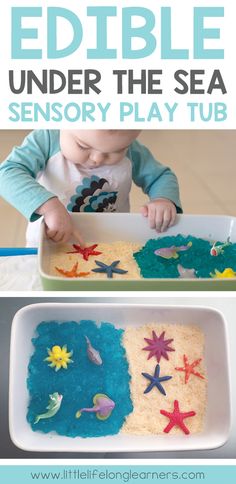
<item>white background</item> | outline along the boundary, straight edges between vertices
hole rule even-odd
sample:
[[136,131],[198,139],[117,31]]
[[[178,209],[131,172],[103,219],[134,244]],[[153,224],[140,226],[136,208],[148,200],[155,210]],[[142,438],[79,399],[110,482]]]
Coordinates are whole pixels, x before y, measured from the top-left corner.
[[[59,128],[64,127],[105,128],[148,128],[165,129],[202,128],[227,129],[236,127],[235,65],[235,32],[236,4],[231,0],[146,0],[145,5],[142,0],[124,0],[83,0],[78,1],[68,0],[63,6],[59,0],[38,1],[26,0],[10,0],[1,3],[0,12],[1,58],[0,99],[0,128]],[[101,94],[79,95],[67,95],[66,90],[56,95],[43,95],[37,90],[31,95],[24,94],[14,95],[10,91],[8,79],[8,71],[13,68],[16,73],[22,70],[32,70],[39,75],[43,69],[58,69],[65,73],[70,69],[84,69],[91,68],[102,71],[102,81],[99,86],[103,89]],[[60,122],[47,122],[40,118],[38,123],[32,121],[15,123],[9,120],[9,103],[14,102],[25,102],[40,103],[43,108],[46,102],[60,102],[64,105],[70,102],[76,102],[81,106],[83,102],[103,103],[111,102],[106,124],[102,123],[99,108],[95,112],[95,122],[87,121],[83,123],[80,118],[76,123]],[[153,32],[157,41],[156,51],[148,58],[133,60],[122,60],[122,33],[121,9],[128,6],[143,6],[153,11],[157,20]],[[62,6],[74,12],[80,19],[83,26],[83,38],[80,48],[73,54],[62,59],[47,60],[46,55],[47,37],[46,30],[47,6]],[[38,28],[38,39],[24,40],[22,46],[26,48],[43,48],[43,60],[11,60],[11,6],[43,6],[43,18],[23,18],[23,27]],[[224,6],[225,12],[224,18],[205,18],[205,28],[220,28],[220,39],[205,40],[205,48],[224,49],[225,60],[193,60],[193,7]],[[112,69],[134,69],[138,76],[141,69],[163,69],[163,95],[140,95],[140,87],[136,88],[134,95],[116,95],[116,82],[112,73]],[[179,69],[205,69],[203,88],[207,89],[214,69],[220,69],[228,93],[223,95],[217,90],[210,95],[179,95],[174,92],[177,83],[173,79],[173,73]],[[117,59],[99,60],[87,59],[87,48],[94,48],[96,44],[96,23],[94,17],[86,17],[86,7],[97,5],[117,6],[117,17],[108,17],[108,48],[117,48]],[[160,34],[161,30],[160,9],[165,6],[172,7],[172,47],[176,49],[189,49],[189,60],[160,60]],[[204,102],[207,110],[208,103],[223,102],[227,104],[228,112],[227,120],[223,122],[203,122],[198,115],[195,123],[190,122],[189,110],[186,106],[188,102]],[[119,104],[121,102],[139,102],[138,115],[146,121],[135,121],[134,115],[127,117],[125,123],[119,122]],[[58,32],[58,48],[64,48],[72,37],[71,28],[67,22],[60,20]],[[153,101],[157,103],[162,116],[162,122],[154,118],[150,123],[146,120]],[[168,121],[167,111],[164,106],[165,102],[179,104],[172,123]],[[138,38],[133,44],[134,48],[142,47],[142,41]],[[140,25],[140,19],[134,18],[134,25]],[[28,117],[33,119],[32,112]]]

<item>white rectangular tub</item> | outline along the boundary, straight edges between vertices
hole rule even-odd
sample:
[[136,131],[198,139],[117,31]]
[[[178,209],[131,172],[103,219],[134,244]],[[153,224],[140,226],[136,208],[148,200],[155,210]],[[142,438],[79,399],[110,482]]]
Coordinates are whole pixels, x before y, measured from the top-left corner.
[[[228,439],[230,430],[231,416],[228,347],[226,321],[221,313],[213,309],[206,307],[110,304],[82,304],[43,303],[27,306],[18,311],[15,316],[12,325],[10,359],[9,423],[11,439],[17,447],[29,451],[56,452],[122,452],[171,451],[212,449],[222,446]],[[138,326],[150,322],[194,324],[201,328],[205,337],[205,360],[208,379],[208,399],[205,429],[203,433],[188,435],[159,435],[147,436],[127,435],[120,433],[116,435],[96,438],[71,438],[58,435],[54,433],[45,434],[40,432],[33,432],[26,419],[29,397],[26,384],[29,360],[34,349],[31,340],[35,335],[35,329],[42,320],[78,321],[82,319],[89,319],[98,322],[105,321],[113,323],[118,327],[124,328],[128,325]]]

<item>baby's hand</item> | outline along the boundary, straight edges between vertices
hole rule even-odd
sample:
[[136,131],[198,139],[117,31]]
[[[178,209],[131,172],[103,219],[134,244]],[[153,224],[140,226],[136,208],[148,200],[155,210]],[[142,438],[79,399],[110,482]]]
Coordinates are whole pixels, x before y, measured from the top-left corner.
[[79,233],[74,229],[71,218],[69,214],[62,203],[56,197],[50,199],[41,206],[37,211],[37,213],[44,216],[44,220],[46,227],[46,233],[47,237],[55,242],[60,243],[64,243],[68,241],[71,237],[76,238],[79,243],[83,246],[83,243]]
[[156,200],[151,201],[142,207],[141,212],[143,216],[148,217],[149,223],[150,228],[154,229],[158,232],[164,232],[166,229],[174,224],[176,216],[176,208],[174,203],[167,199],[161,198]]

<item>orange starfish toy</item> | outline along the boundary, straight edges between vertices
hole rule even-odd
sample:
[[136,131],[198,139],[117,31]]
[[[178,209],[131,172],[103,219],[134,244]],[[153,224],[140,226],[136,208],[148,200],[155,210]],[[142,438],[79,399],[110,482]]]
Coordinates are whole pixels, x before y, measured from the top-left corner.
[[186,355],[183,355],[184,365],[184,367],[176,367],[175,370],[185,372],[185,384],[187,383],[189,379],[191,374],[192,374],[202,379],[205,377],[198,372],[194,371],[194,368],[199,365],[202,360],[201,358],[198,359],[194,361],[190,364]]
[[84,277],[90,274],[90,272],[77,272],[78,268],[78,262],[76,262],[73,266],[71,270],[67,271],[61,268],[55,267],[56,270],[61,274],[69,278],[82,277]]

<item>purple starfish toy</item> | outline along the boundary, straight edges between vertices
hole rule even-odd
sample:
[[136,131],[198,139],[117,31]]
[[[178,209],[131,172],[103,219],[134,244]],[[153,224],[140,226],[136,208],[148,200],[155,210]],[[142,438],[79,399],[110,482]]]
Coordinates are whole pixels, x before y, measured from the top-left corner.
[[148,344],[149,345],[142,349],[146,351],[150,351],[148,358],[148,360],[154,356],[156,356],[157,361],[159,364],[161,357],[163,357],[167,360],[169,360],[169,357],[167,353],[169,351],[176,351],[168,345],[174,340],[170,339],[164,340],[165,332],[164,330],[159,337],[156,334],[154,330],[152,332],[152,337],[153,339],[144,338],[145,340]]

